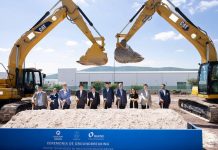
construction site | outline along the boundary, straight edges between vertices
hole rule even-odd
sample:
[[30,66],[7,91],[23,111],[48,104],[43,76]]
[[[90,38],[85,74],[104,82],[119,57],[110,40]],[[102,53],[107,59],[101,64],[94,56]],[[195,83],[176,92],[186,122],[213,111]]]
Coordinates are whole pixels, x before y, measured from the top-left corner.
[[[100,32],[91,20],[85,9],[90,9],[88,1],[72,0],[59,0],[34,23],[30,22],[33,26],[23,32],[13,45],[11,51],[0,47],[0,59],[4,60],[6,56],[4,52],[8,51],[7,64],[0,62],[6,76],[0,80],[0,149],[5,150],[17,149],[82,150],[112,150],[119,149],[132,150],[157,149],[198,150],[202,149],[209,150],[218,150],[218,61],[215,41],[209,37],[210,33],[214,36],[217,31],[207,33],[207,27],[203,30],[190,19],[194,16],[188,16],[178,6],[185,6],[186,2],[179,3],[174,0],[145,0],[137,5],[136,11],[127,17],[116,21],[118,28],[126,18],[131,18],[121,31],[113,33],[115,42],[113,51],[107,50],[107,42],[110,38],[104,36],[105,32]],[[50,91],[45,90],[46,69],[59,68],[55,63],[61,59],[61,67],[66,66],[67,58],[58,53],[54,59],[52,55],[53,49],[42,50],[43,48],[34,49],[59,23],[66,21],[78,29],[74,35],[79,37],[81,33],[89,41],[89,49],[81,56],[77,56],[75,61],[80,67],[103,66],[113,63],[118,65],[139,64],[146,61],[146,55],[154,51],[136,51],[131,48],[136,46],[135,39],[142,41],[136,34],[142,32],[142,27],[152,23],[152,17],[159,18],[177,31],[181,37],[172,36],[173,40],[183,39],[190,44],[201,62],[195,62],[194,56],[191,60],[198,65],[198,71],[184,73],[177,71],[165,72],[167,81],[172,81],[174,86],[179,81],[186,84],[187,80],[196,78],[190,91],[177,93],[169,88],[164,81],[163,71],[159,76],[149,71],[149,78],[144,74],[125,72],[120,72],[120,81],[125,79],[124,83],[131,89],[126,89],[122,82],[116,81],[112,71],[107,77],[105,72],[93,73],[76,72],[76,69],[62,69],[58,78],[61,82],[61,89],[52,87]],[[51,57],[51,65],[42,62],[43,70],[28,64],[32,60],[37,59],[40,54],[45,55],[48,51],[50,56],[46,57],[46,61]],[[218,1],[214,0],[213,3],[200,1],[196,11],[203,5],[201,12],[218,5]],[[74,41],[69,41],[65,44],[69,46],[81,45]],[[167,58],[165,53],[153,54],[161,60],[162,56]],[[159,90],[151,90],[149,85],[160,86]],[[122,13],[123,7],[115,7],[112,1],[108,2]],[[99,11],[94,20],[101,20],[101,15]],[[85,80],[90,89],[84,89]],[[91,1],[91,5],[97,5],[96,1]],[[181,60],[185,63],[190,64],[189,60]],[[23,14],[31,17],[34,13]],[[61,41],[51,41],[56,45]],[[157,40],[156,47],[162,44]],[[67,52],[63,51],[68,56],[74,56]],[[170,36],[165,36],[162,42],[166,40]],[[171,43],[166,43],[166,47],[170,47]],[[195,5],[190,2],[187,6]],[[71,90],[68,86],[75,86]],[[34,58],[30,57],[36,52]],[[158,39],[157,35],[152,40]],[[155,28],[161,28],[160,24]],[[114,13],[109,11],[108,15]],[[47,45],[49,40],[45,39]],[[93,83],[92,79],[98,82]],[[171,64],[176,65],[176,61]],[[215,21],[211,18],[211,22]]]

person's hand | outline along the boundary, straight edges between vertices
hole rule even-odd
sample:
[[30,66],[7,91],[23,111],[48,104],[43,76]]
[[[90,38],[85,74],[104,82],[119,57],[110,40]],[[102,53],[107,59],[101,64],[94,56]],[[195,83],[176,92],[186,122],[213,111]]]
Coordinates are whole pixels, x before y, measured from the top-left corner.
[[104,97],[104,101],[107,101],[106,97],[105,99]]
[[54,103],[54,100],[49,100],[50,103]]
[[117,97],[118,100],[120,100],[120,97]]
[[161,98],[160,103],[164,103],[164,102]]

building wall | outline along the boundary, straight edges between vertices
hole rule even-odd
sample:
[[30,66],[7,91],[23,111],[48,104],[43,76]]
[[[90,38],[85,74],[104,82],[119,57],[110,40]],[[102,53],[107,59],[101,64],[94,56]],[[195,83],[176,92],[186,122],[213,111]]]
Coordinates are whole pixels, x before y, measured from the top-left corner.
[[46,84],[50,86],[52,86],[56,84],[58,84],[58,79],[45,79],[44,82],[44,84]]
[[62,69],[58,69],[58,82],[61,83],[65,82],[69,85],[67,86],[75,86],[76,82],[76,75],[77,69],[73,68],[66,68]]
[[180,71],[170,72],[166,71],[148,72],[116,72],[114,75],[114,72],[77,72],[76,69],[59,69],[58,72],[58,81],[61,82],[65,82],[70,86],[78,86],[80,82],[88,82],[89,87],[90,86],[92,82],[98,81],[107,82],[123,82],[125,87],[126,86],[137,85],[141,85],[145,83],[149,84],[151,86],[158,86],[162,83],[164,83],[168,85],[169,86],[177,86],[177,82],[187,82],[187,80],[193,78],[197,78],[197,71]]

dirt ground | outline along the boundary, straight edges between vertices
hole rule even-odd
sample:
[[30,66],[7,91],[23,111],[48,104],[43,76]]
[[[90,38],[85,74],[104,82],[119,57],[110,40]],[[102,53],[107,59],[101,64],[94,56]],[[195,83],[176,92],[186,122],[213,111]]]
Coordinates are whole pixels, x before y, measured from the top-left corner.
[[[190,96],[180,95],[174,95],[170,97],[172,98],[172,102],[170,106],[170,109],[172,109],[176,111],[181,115],[183,116],[183,117],[186,121],[191,123],[198,127],[200,127],[203,131],[203,137],[204,149],[209,150],[217,150],[218,148],[218,124],[209,123],[205,120],[199,118],[183,111],[178,107],[178,101],[179,99],[183,99],[190,98]],[[155,107],[160,107],[157,105],[158,97],[153,95],[152,97],[154,102],[153,105]]]
[[[193,97],[185,95],[172,95],[171,97],[172,101],[170,107],[170,109],[172,109],[179,113],[186,121],[191,123],[195,125],[196,126],[201,128],[203,132],[203,145],[204,149],[209,150],[217,150],[218,148],[218,124],[209,123],[205,120],[190,114],[181,110],[178,106],[178,100],[180,99],[193,98]],[[156,95],[152,95],[152,101],[153,101],[152,105],[152,109],[156,109],[159,108],[158,101],[158,96]],[[71,109],[75,109],[75,102],[73,102],[71,106]],[[101,102],[101,106],[98,108],[101,109],[103,108],[103,102]],[[114,109],[116,109],[116,105],[114,103],[113,108]],[[88,105],[85,109],[89,109]],[[129,106],[129,102],[127,106],[128,108]],[[3,124],[0,124],[0,128],[2,125]],[[140,106],[139,107],[140,109]]]

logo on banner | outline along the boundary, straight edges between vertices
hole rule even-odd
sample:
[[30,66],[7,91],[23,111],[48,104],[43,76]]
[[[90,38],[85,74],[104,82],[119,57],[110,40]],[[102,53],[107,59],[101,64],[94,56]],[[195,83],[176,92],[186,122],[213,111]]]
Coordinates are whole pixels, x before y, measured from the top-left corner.
[[62,141],[63,137],[61,134],[61,132],[62,131],[58,130],[55,132],[55,136],[53,136],[54,140],[57,141]]
[[91,138],[94,137],[94,133],[92,132],[91,131],[88,135],[90,139]]
[[93,133],[95,132],[89,132],[88,135],[88,139],[91,140],[104,140],[104,135],[98,134]]
[[75,131],[73,136],[73,140],[80,140],[80,133],[77,131]]
[[60,136],[61,132],[58,130],[57,132],[56,130],[56,135],[59,136]]

